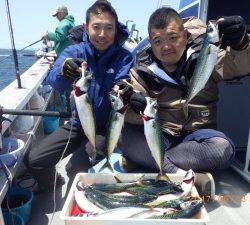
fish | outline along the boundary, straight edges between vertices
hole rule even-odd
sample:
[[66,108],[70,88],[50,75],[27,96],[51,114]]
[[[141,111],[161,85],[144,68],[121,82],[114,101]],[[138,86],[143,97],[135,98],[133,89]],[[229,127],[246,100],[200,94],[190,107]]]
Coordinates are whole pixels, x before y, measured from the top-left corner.
[[91,187],[97,190],[109,193],[115,193],[126,192],[132,194],[143,194],[156,195],[160,195],[175,192],[183,192],[183,191],[180,185],[175,184],[175,183],[162,180],[155,181],[154,179],[150,179],[142,180],[142,176],[140,179],[134,182],[123,183],[107,184],[95,184],[91,185]]
[[119,93],[120,92],[112,91],[110,93],[110,98],[112,109],[110,113],[110,115],[107,132],[105,147],[107,156],[106,158],[107,160],[105,164],[100,168],[99,172],[106,168],[108,168],[113,172],[114,172],[112,167],[109,161],[112,154],[117,145],[120,136],[124,123],[125,114],[127,109],[127,105],[124,105],[123,101]]
[[[184,178],[183,179],[182,183],[180,184],[181,188],[184,191],[180,192],[171,193],[164,195],[160,195],[153,203],[152,201],[152,205],[157,205],[161,203],[166,201],[183,199],[184,198],[190,196],[192,189],[194,185],[195,177],[195,173],[190,169],[186,174]],[[151,205],[151,202],[150,204],[147,205]]]
[[132,207],[120,207],[118,208],[106,210],[103,212],[95,212],[85,213],[81,215],[82,217],[89,218],[101,219],[111,219],[109,218],[116,219],[124,219],[132,217],[143,212],[155,211],[151,208]]
[[157,196],[149,195],[141,195],[143,194],[137,195],[119,195],[111,194],[93,189],[91,186],[84,185],[80,185],[78,184],[77,188],[81,187],[80,188],[80,190],[84,191],[86,197],[90,202],[103,209],[109,209],[121,207],[128,207],[140,205],[143,203],[149,202],[154,200],[157,199]]
[[203,205],[204,205],[202,200],[192,200],[194,201],[189,201],[181,203],[180,205],[181,209],[180,210],[176,209],[169,210],[169,211],[162,214],[163,215],[157,215],[148,217],[146,218],[155,219],[170,219],[187,218],[191,218],[197,214],[200,210]]
[[191,77],[188,93],[186,99],[186,100],[183,105],[183,110],[186,118],[188,118],[188,105],[191,100],[204,88],[214,69],[215,63],[216,65],[219,50],[219,46],[220,40],[219,36],[218,25],[210,21],[209,22],[207,26],[206,34],[201,50],[197,59],[197,61],[192,78]]
[[181,209],[180,205],[184,202],[189,201],[190,198],[188,197],[182,197],[184,198],[170,200],[159,202],[160,201],[154,202],[150,202],[145,204],[145,206],[151,207],[153,208],[157,207],[158,208],[176,208]]
[[163,166],[164,149],[163,140],[163,135],[161,127],[158,120],[157,109],[157,100],[149,97],[146,97],[147,104],[145,109],[143,113],[141,113],[144,123],[144,133],[150,150],[151,154],[155,161],[160,171],[156,179],[157,181],[160,177],[164,177],[168,180],[170,180],[166,174],[164,174],[162,166]]
[[82,66],[82,75],[80,79],[74,84],[73,89],[73,93],[77,111],[84,133],[88,139],[90,143],[93,148],[92,152],[88,152],[90,158],[90,162],[94,163],[97,154],[96,145],[96,128],[93,110],[92,102],[88,92],[93,74],[93,73],[86,71],[86,68]]

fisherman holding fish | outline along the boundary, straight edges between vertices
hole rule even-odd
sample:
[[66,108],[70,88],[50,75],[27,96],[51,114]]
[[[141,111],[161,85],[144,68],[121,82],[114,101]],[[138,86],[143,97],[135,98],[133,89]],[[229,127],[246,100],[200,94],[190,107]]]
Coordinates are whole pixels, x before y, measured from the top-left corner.
[[193,17],[182,20],[179,14],[172,8],[163,7],[158,9],[151,15],[148,25],[149,39],[151,46],[141,52],[137,55],[136,64],[131,70],[131,81],[134,88],[134,92],[129,100],[131,108],[126,115],[126,124],[122,135],[123,149],[123,165],[131,168],[140,166],[146,169],[157,171],[162,170],[167,173],[185,174],[187,170],[192,169],[201,173],[196,173],[196,183],[200,194],[213,196],[215,191],[213,178],[209,171],[226,168],[230,165],[234,156],[234,146],[231,140],[223,133],[216,130],[216,105],[218,101],[218,82],[224,80],[230,80],[241,77],[250,73],[249,54],[250,56],[249,38],[243,18],[239,16],[232,16],[221,18],[216,21],[211,21],[207,26],[201,21]]
[[[63,126],[47,137],[35,148],[28,153],[26,159],[26,164],[29,170],[37,181],[41,192],[52,188],[55,174],[55,166],[58,162],[66,148],[64,157],[77,150],[82,144],[86,145],[89,141],[91,145],[91,150],[101,150],[103,146],[106,133],[106,128],[111,110],[111,104],[109,94],[114,87],[122,89],[118,96],[126,96],[126,92],[132,91],[131,87],[124,86],[124,79],[129,79],[129,70],[134,63],[134,59],[131,53],[122,47],[129,34],[125,26],[118,21],[116,12],[108,1],[100,0],[94,3],[86,12],[86,32],[83,33],[83,42],[68,47],[62,53],[56,61],[52,70],[48,76],[47,80],[57,91],[63,92],[72,88],[72,82],[76,80],[73,91],[78,113],[80,120],[72,118],[70,122]],[[60,175],[58,183],[62,183],[63,179]],[[90,116],[83,118],[88,111]],[[84,110],[84,115],[81,110]]]

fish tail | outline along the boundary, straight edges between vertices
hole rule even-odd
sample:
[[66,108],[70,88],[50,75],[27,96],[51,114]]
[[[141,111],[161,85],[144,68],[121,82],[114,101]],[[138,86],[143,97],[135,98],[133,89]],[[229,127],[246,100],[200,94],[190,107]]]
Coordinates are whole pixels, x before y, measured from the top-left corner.
[[188,120],[188,105],[186,102],[183,107],[183,112],[186,120],[187,118]]
[[160,174],[159,172],[155,180],[158,181],[161,179],[159,178],[164,178],[164,180],[169,181],[171,181],[169,177],[168,177],[166,173],[163,173],[161,170]]
[[114,172],[114,171],[108,159],[105,164],[100,168],[99,172],[100,172],[106,168],[108,168],[113,174]]

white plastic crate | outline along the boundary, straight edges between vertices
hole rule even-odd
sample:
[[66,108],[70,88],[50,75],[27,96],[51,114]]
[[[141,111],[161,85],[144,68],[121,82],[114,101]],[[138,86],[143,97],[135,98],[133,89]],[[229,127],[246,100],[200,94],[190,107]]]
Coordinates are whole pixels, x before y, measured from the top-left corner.
[[[74,190],[75,192],[77,182],[80,181],[86,184],[101,183],[106,183],[104,184],[112,183],[116,182],[113,174],[99,173],[78,173],[75,178],[62,210],[60,216],[61,219],[65,221],[65,225],[151,225],[156,225],[179,224],[177,225],[186,224],[204,224],[209,221],[209,218],[205,207],[202,207],[201,211],[196,216],[196,218],[188,219],[120,219],[120,220],[109,218],[111,219],[100,219],[90,218],[76,217],[70,216],[70,212],[71,212],[74,201],[75,201],[74,196]],[[138,180],[143,174],[137,173],[138,174],[128,173],[121,173],[115,175],[123,182],[129,182]],[[174,182],[181,182],[184,176],[180,176],[173,174],[168,174],[169,178]],[[191,196],[195,197],[199,196],[195,187],[194,186],[192,190]],[[158,174],[154,174],[145,174],[145,178],[155,178]]]

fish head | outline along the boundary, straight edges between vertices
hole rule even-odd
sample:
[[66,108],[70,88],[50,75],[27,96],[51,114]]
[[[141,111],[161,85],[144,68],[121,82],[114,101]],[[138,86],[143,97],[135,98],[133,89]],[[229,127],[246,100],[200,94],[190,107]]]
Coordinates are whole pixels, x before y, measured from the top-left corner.
[[157,113],[157,99],[148,97],[146,97],[146,101],[147,103],[146,107],[144,111],[144,115],[149,116],[147,117],[155,118],[155,117]]
[[113,110],[117,110],[121,109],[124,105],[121,97],[119,93],[113,90],[113,91],[110,92],[109,97],[110,95],[110,99],[111,105]]
[[190,208],[189,209],[193,208],[200,207],[204,204],[203,203],[201,199],[196,199],[198,200],[192,200],[183,202],[180,204],[180,208],[185,210],[186,209]]
[[207,36],[206,38],[209,43],[219,43],[220,40],[219,35],[218,25],[215,22],[209,21],[209,23],[208,23],[206,32]]
[[93,77],[93,73],[88,71],[85,71],[84,75],[85,76],[80,79],[83,79],[83,84],[81,90],[85,92],[87,92],[90,86],[91,81]]

